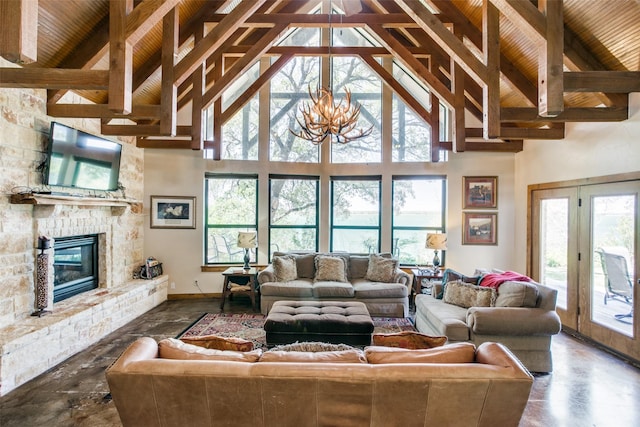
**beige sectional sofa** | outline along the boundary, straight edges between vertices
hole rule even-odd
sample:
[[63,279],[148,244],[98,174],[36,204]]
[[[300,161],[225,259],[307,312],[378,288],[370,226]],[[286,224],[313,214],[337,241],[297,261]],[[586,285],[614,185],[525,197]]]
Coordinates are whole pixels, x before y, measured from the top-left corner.
[[106,375],[112,397],[124,426],[256,426],[390,426],[517,426],[527,403],[533,379],[531,375],[511,353],[498,343],[486,343],[477,348],[471,343],[462,343],[426,350],[408,350],[383,347],[370,347],[364,351],[354,350],[315,353],[278,351],[255,355],[256,349],[243,361],[237,356],[225,356],[229,351],[192,360],[180,359],[174,348],[170,354],[152,338],[144,337],[135,341],[107,371]]
[[[371,316],[392,317],[407,317],[409,306],[408,297],[410,293],[411,280],[409,275],[397,267],[397,261],[393,260],[390,253],[361,255],[338,252],[328,253],[306,252],[275,252],[271,263],[257,275],[260,289],[261,311],[266,316],[274,302],[282,300],[310,301],[325,300],[348,301],[359,301],[364,302]],[[332,275],[332,271],[326,270],[317,262],[327,257],[341,259],[345,274]],[[295,275],[287,277],[283,273],[277,274],[278,263],[287,258],[294,264]],[[370,269],[370,258],[387,266],[394,265],[389,271],[372,275],[373,268]]]
[[444,296],[442,300],[435,297],[441,292],[440,286],[436,286],[432,295],[417,295],[415,300],[416,310],[415,323],[417,330],[425,334],[447,336],[449,342],[462,342],[469,341],[479,345],[484,342],[499,342],[507,346],[531,372],[551,372],[553,367],[552,363],[551,342],[552,336],[560,332],[561,324],[559,317],[555,311],[557,291],[541,284],[533,282],[506,281],[496,289],[497,298],[485,307],[477,306],[463,307],[476,304],[471,303],[458,305],[453,303]]

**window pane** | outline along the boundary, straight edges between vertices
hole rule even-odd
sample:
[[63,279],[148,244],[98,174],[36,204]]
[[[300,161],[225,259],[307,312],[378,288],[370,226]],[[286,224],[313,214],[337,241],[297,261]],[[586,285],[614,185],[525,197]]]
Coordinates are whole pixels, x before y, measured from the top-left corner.
[[332,180],[332,222],[331,249],[335,251],[346,251],[360,253],[378,252],[380,247],[380,180]]
[[294,178],[271,178],[270,183],[270,254],[274,251],[309,250],[317,250],[318,211],[318,180],[315,176],[310,179]]
[[235,160],[258,160],[259,106],[258,95],[256,95],[226,123],[222,126],[222,141],[221,158]]
[[541,200],[540,211],[540,270],[541,282],[557,290],[557,307],[565,310],[567,309],[568,255],[569,211],[569,200],[564,198],[548,199]]
[[[425,250],[426,234],[436,232],[445,232],[444,215],[444,201],[445,197],[443,183],[444,178],[427,179],[423,178],[399,179],[393,178],[393,228],[392,233],[394,253],[399,259],[401,264],[417,265],[425,265],[432,262],[434,252]],[[440,257],[444,263],[444,254],[439,254]]]
[[359,229],[334,229],[332,235],[332,250],[337,251],[345,251],[353,253],[374,253],[378,252],[379,244],[379,230]]
[[293,179],[271,179],[271,225],[315,225],[317,214],[317,180]]
[[313,228],[274,228],[270,230],[271,240],[270,254],[276,251],[299,251],[303,250],[308,251],[313,251],[317,250],[317,229]]
[[295,57],[279,72],[271,80],[270,125],[270,160],[275,161],[298,162],[319,162],[319,147],[303,139],[296,137],[289,129],[298,132],[300,127],[296,119],[304,102],[309,102],[309,87],[314,92],[318,86],[320,61],[318,57]]
[[392,159],[395,162],[431,161],[431,129],[429,125],[401,100],[395,93],[393,96],[393,121],[392,125],[393,153]]
[[[240,231],[257,231],[257,177],[247,177],[221,176],[221,177],[206,177],[206,211],[205,258],[207,263],[235,263],[243,261],[244,251],[237,247],[237,236]],[[255,260],[256,251],[251,251],[251,260]]]
[[366,130],[373,126],[373,131],[369,136],[355,140],[347,144],[331,144],[331,163],[376,163],[381,162],[381,119],[382,103],[381,98],[382,85],[379,78],[361,59],[353,57],[333,57],[333,89],[337,103],[344,99],[345,93],[345,87],[351,91],[351,105],[359,103],[361,107],[359,120],[353,134],[360,130]]
[[379,226],[380,216],[380,181],[339,181],[333,181],[333,226]]

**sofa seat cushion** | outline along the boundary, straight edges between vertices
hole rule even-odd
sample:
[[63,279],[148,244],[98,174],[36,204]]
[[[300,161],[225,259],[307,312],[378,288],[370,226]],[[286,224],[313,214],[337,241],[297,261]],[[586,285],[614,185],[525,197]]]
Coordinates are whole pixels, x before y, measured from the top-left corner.
[[313,281],[309,279],[305,279],[297,278],[299,279],[287,282],[269,282],[261,284],[260,289],[261,295],[278,296],[297,298],[302,297],[313,297]]
[[355,297],[361,299],[390,298],[403,298],[408,296],[408,290],[405,285],[398,283],[388,283],[374,282],[364,279],[353,279],[352,282],[355,293]]
[[436,299],[428,295],[417,295],[415,300],[416,308],[416,312],[425,318],[434,328],[438,334],[446,336],[450,341],[468,341],[470,337],[469,328],[466,322],[467,313],[467,309],[451,304],[444,303],[443,300]]
[[351,283],[346,282],[324,281],[317,281],[312,286],[313,296],[317,298],[354,298],[354,289]]

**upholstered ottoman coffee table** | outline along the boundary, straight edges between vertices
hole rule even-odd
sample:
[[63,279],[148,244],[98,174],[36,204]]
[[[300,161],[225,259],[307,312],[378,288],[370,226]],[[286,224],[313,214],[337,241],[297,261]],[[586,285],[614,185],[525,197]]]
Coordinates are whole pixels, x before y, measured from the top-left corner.
[[307,341],[324,342],[336,344],[346,344],[354,346],[363,346],[370,345],[374,326],[370,315],[364,303],[360,302],[320,301],[279,301],[274,303],[265,321],[266,341],[269,347],[280,344],[287,344]]

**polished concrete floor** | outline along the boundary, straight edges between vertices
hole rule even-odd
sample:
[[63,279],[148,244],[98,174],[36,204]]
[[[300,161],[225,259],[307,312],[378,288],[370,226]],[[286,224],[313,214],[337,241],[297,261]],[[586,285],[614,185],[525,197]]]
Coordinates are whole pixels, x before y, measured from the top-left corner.
[[[174,336],[186,328],[203,313],[219,311],[219,300],[213,299],[167,301],[99,342],[0,399],[0,427],[18,426],[22,427],[43,425],[52,426],[121,426],[117,412],[111,400],[107,397],[109,392],[104,375],[105,368],[113,362],[126,346],[140,336],[150,336],[157,339]],[[640,369],[570,336],[563,333],[553,339],[554,372],[549,375],[536,375],[530,399],[521,422],[521,426],[553,427],[558,426],[640,426]],[[226,312],[244,312],[250,310],[250,305],[241,299],[225,305]]]

